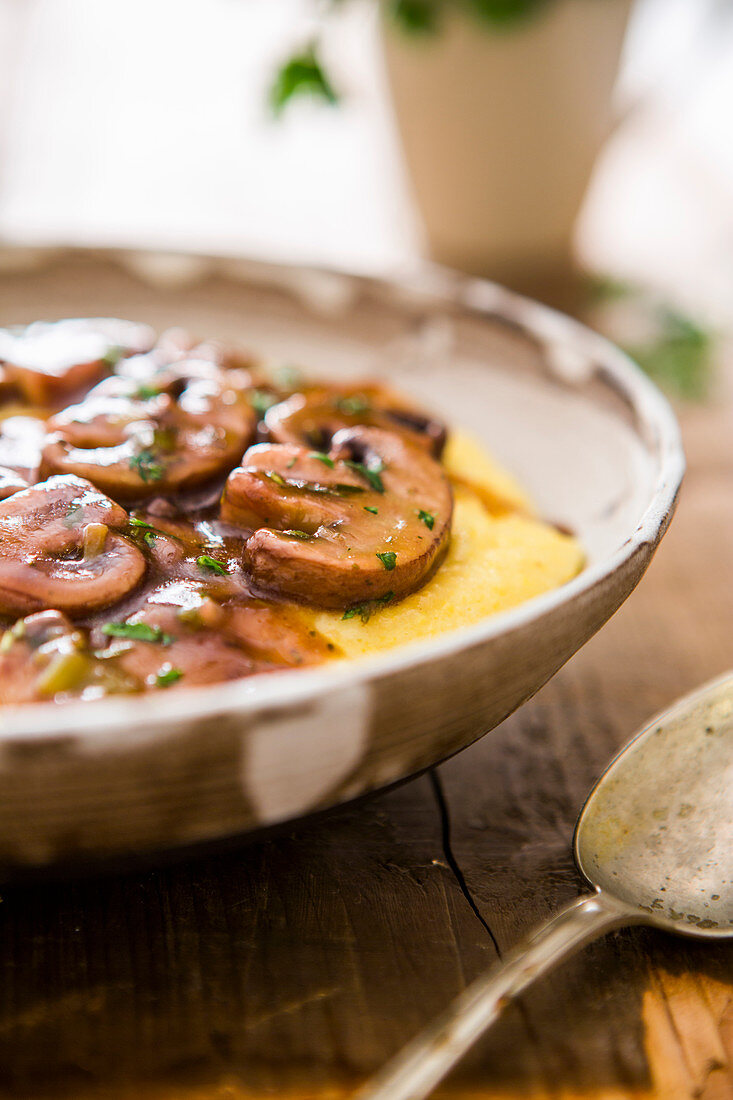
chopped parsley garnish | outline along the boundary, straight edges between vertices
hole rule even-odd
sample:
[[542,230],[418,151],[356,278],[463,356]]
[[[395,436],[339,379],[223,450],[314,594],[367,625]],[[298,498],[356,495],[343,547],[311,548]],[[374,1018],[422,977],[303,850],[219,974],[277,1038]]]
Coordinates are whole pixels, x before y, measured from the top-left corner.
[[302,540],[308,540],[313,537],[313,536],[308,533],[301,530],[293,529],[282,530],[281,534],[292,537]]
[[347,609],[342,616],[342,620],[348,620],[358,616],[364,624],[369,621],[372,614],[391,601],[394,597],[394,592],[390,591],[384,595],[373,600],[352,607]]
[[158,396],[160,396],[161,391],[158,387],[142,382],[133,395],[135,399],[146,401]]
[[132,457],[129,462],[129,468],[136,472],[142,481],[147,483],[162,480],[164,473],[164,466],[157,460],[153,451],[149,449],[145,449],[136,456]]
[[384,485],[380,475],[384,467],[383,463],[379,459],[379,466],[375,465],[370,468],[362,463],[355,462],[350,460],[345,460],[345,465],[359,474],[366,479],[374,490],[380,493],[385,493]]
[[364,506],[364,510],[365,510],[370,513],[376,515],[378,515],[378,510],[376,507],[368,506]]
[[294,465],[295,465],[297,460],[297,456],[294,456],[287,464],[287,469],[292,469]]
[[284,389],[296,389],[301,383],[302,379],[302,375],[299,369],[290,365],[283,365],[275,370],[272,375],[276,385]]
[[362,486],[356,486],[346,483],[337,483],[331,487],[323,487],[317,491],[346,496],[361,493],[366,491]]
[[113,369],[125,354],[125,348],[118,346],[111,346],[102,357],[102,361]]
[[264,389],[253,389],[248,395],[249,402],[259,418],[263,418],[269,408],[278,403],[278,399],[275,395]]
[[162,631],[160,627],[150,625],[146,623],[118,623],[106,623],[102,628],[102,632],[108,636],[168,645],[173,641],[172,637]]
[[319,451],[310,451],[307,457],[318,460],[328,467],[332,469],[335,467],[335,463],[333,459],[329,457],[326,453]]
[[394,551],[387,551],[389,552],[377,553],[376,555],[383,565],[386,571],[390,571],[394,570],[396,566],[397,556]]
[[166,687],[176,682],[182,678],[183,674],[182,670],[166,663],[160,669],[155,678],[157,686],[162,687]]
[[278,485],[284,487],[286,484],[285,480],[278,472],[274,471],[266,471],[265,476]]
[[154,529],[152,525],[147,522],[136,517],[131,517],[129,521],[131,526],[133,526],[150,530]]
[[429,530],[433,529],[435,521],[435,516],[421,508],[418,512],[418,517],[425,525]]
[[76,527],[83,521],[84,515],[84,510],[82,505],[71,503],[68,507],[66,516],[63,521],[65,527],[70,528]]
[[208,555],[202,555],[197,558],[197,565],[201,568],[219,575],[228,575],[228,571],[225,565]]
[[357,394],[336,400],[336,408],[345,415],[359,415],[371,410],[371,402],[363,395]]

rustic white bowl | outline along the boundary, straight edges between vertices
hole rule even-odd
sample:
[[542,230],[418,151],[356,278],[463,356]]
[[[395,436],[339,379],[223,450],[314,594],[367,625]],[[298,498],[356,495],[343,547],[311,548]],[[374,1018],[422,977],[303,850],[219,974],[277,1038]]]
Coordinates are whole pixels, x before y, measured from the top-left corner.
[[62,313],[131,315],[160,325],[182,323],[208,334],[237,336],[260,351],[332,375],[383,374],[455,423],[473,430],[532,493],[544,515],[577,531],[588,553],[588,565],[573,582],[469,628],[365,660],[196,689],[70,705],[9,708],[0,713],[0,867],[4,870],[170,848],[249,831],[329,807],[412,774],[471,744],[531,696],[613,614],[637,584],[671,518],[684,467],[678,427],[666,400],[619,350],[570,319],[486,283],[435,270],[412,281],[388,283],[326,273],[205,261],[183,270],[196,278],[172,286],[169,276],[182,270],[145,255],[105,257],[76,253],[20,276],[1,275],[3,323]]

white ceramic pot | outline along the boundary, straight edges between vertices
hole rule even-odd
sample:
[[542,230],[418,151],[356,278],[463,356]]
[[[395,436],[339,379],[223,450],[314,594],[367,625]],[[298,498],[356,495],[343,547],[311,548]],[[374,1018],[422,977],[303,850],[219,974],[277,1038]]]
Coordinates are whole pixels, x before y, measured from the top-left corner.
[[632,0],[553,0],[543,10],[512,29],[489,29],[463,14],[447,13],[441,33],[429,36],[408,35],[389,23],[383,33],[387,69],[407,164],[433,257],[451,266],[496,278],[520,289],[534,288],[536,281],[529,274],[566,268],[569,260],[572,230],[597,152],[610,127],[612,91]]

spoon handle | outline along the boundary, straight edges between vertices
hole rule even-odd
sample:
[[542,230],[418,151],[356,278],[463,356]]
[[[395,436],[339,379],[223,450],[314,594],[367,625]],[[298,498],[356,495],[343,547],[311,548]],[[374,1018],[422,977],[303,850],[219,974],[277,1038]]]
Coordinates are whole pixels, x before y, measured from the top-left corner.
[[534,981],[574,951],[610,930],[639,921],[640,915],[600,892],[581,898],[565,907],[532,934],[528,941],[514,949],[503,961],[479,977],[460,994],[443,1014],[420,1033],[355,1094],[352,1100],[423,1100],[468,1050],[480,1035],[496,1021],[504,1009]]

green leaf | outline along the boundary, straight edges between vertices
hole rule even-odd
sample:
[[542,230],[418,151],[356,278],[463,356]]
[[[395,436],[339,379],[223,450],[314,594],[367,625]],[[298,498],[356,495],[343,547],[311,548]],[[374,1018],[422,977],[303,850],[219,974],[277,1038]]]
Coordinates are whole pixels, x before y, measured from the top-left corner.
[[368,506],[364,506],[364,510],[365,510],[370,513],[376,515],[378,515],[378,509],[375,507]]
[[680,398],[691,400],[699,400],[707,396],[712,376],[715,341],[713,334],[680,313],[668,307],[659,311],[659,334],[657,339],[645,344],[625,347],[627,352],[654,381]]
[[426,35],[434,33],[437,29],[439,24],[439,3],[435,0],[389,0],[387,11],[390,18],[400,29],[408,33],[418,35]]
[[297,97],[308,96],[334,106],[338,102],[339,97],[323,69],[317,54],[317,43],[311,42],[301,51],[293,55],[284,63],[276,74],[269,92],[269,102],[275,116],[280,116],[288,105]]
[[435,516],[428,512],[422,509],[418,510],[418,517],[425,525],[429,530],[433,530],[435,520]]
[[548,4],[548,0],[463,0],[464,7],[481,21],[488,24],[497,29],[508,29],[526,20]]
[[228,571],[225,565],[217,560],[207,555],[202,555],[197,558],[197,564],[200,568],[219,575],[228,575]]
[[310,540],[313,536],[310,534],[301,530],[295,529],[288,529],[281,532],[284,535],[302,540]]
[[118,623],[106,623],[102,629],[103,633],[108,636],[168,645],[173,641],[172,637],[164,633],[161,628],[144,623]]
[[383,565],[386,571],[390,571],[394,570],[396,566],[397,554],[392,551],[387,551],[389,552],[376,553],[376,555]]

